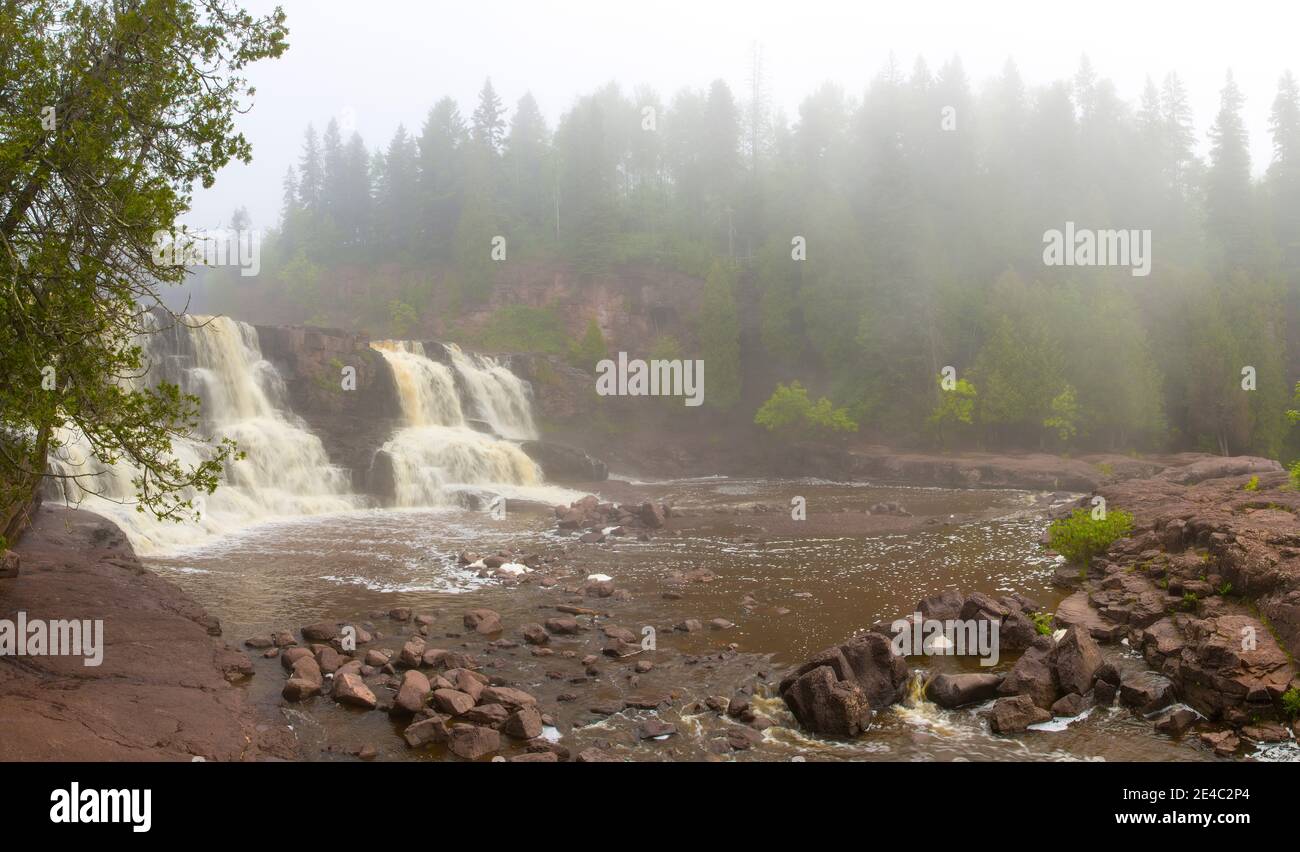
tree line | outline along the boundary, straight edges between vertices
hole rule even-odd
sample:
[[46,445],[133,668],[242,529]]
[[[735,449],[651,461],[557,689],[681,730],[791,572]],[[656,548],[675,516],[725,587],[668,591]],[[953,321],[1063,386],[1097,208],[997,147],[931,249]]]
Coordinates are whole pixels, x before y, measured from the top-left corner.
[[[511,262],[566,264],[578,277],[645,263],[698,277],[703,314],[662,344],[708,360],[706,404],[721,416],[751,421],[763,400],[800,382],[871,436],[911,436],[935,445],[1120,450],[1194,449],[1293,458],[1300,449],[1286,416],[1300,359],[1300,92],[1290,71],[1281,74],[1270,108],[1271,161],[1255,178],[1242,113],[1245,97],[1228,72],[1216,114],[1201,128],[1177,73],[1149,80],[1137,103],[1127,103],[1084,57],[1074,78],[1031,87],[1011,63],[985,85],[973,86],[956,57],[933,72],[922,59],[905,71],[892,59],[858,95],[830,82],[806,96],[793,116],[772,107],[760,73],[739,96],[721,81],[665,98],[646,86],[627,91],[612,83],[577,98],[552,129],[530,93],[508,111],[488,80],[467,117],[453,98],[438,99],[416,131],[401,126],[378,151],[331,120],[322,133],[307,127],[300,158],[285,174],[282,218],[266,242],[261,278],[227,286],[211,275],[201,297],[217,309],[411,334],[480,307],[504,284],[488,250],[495,235],[507,235]],[[1091,229],[1140,229],[1151,233],[1151,274],[1137,278],[1123,266],[1047,266],[1043,235],[1068,223]],[[514,310],[520,349],[565,324],[542,310]],[[590,329],[570,350],[593,352]]]

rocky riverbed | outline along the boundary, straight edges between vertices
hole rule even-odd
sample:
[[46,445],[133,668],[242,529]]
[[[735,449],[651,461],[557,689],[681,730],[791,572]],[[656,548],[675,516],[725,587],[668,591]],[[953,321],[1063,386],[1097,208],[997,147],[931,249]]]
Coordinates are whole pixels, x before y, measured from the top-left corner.
[[[597,497],[559,508],[518,506],[501,522],[461,510],[354,513],[271,525],[147,564],[185,592],[141,569],[119,540],[104,554],[73,536],[53,550],[40,537],[24,539],[19,584],[42,576],[34,566],[107,559],[140,583],[136,598],[163,601],[183,638],[138,645],[118,637],[109,650],[178,683],[186,669],[223,722],[176,722],[183,746],[155,737],[175,757],[421,760],[824,760],[1295,759],[1294,731],[1280,714],[1277,690],[1294,681],[1287,635],[1296,502],[1266,463],[1199,459],[1160,467],[1155,475],[1101,486],[1110,505],[1135,512],[1138,528],[1082,577],[1037,544],[1049,519],[1090,495],[789,480],[704,479],[602,483]],[[890,621],[918,610],[931,617],[974,615],[999,625],[1003,658],[991,670],[955,657],[889,655]],[[1245,625],[1256,628],[1257,648],[1244,656],[1224,638]],[[37,610],[72,576],[50,577],[42,595],[23,599]],[[67,745],[64,755],[97,754],[90,738]],[[210,636],[218,625],[191,598],[222,618],[223,637]],[[151,692],[134,697],[134,705],[171,699]],[[81,678],[42,687],[86,689]],[[25,674],[26,666],[2,659],[3,671]],[[807,518],[796,520],[795,497],[807,504]],[[111,718],[98,737],[116,743]]]

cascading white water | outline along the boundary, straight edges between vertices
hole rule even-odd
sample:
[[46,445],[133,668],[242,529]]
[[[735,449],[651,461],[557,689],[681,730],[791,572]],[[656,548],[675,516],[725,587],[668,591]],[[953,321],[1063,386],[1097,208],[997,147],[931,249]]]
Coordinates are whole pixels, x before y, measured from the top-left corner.
[[[99,462],[85,436],[64,430],[57,437],[61,445],[51,454],[50,465],[58,474],[82,478],[62,481],[63,498],[110,517],[124,529],[137,551],[148,552],[181,547],[267,519],[345,511],[361,506],[360,499],[349,493],[348,473],[331,464],[322,443],[285,405],[283,383],[273,366],[262,357],[254,327],[222,317],[193,317],[171,329],[157,329],[143,341],[149,380],[173,382],[201,399],[201,435],[235,440],[245,458],[228,462],[220,485],[212,495],[185,493],[200,511],[199,522],[160,521],[148,512],[136,511],[134,480],[141,472],[125,459],[110,467]],[[195,466],[206,457],[208,445],[188,440],[173,441],[173,453],[185,468]]]
[[535,439],[538,435],[532,418],[527,385],[491,356],[464,353],[456,344],[443,344],[453,365],[461,377],[480,418],[489,423],[497,434],[503,437],[521,440]]
[[[407,341],[376,341],[370,345],[382,353],[394,372],[406,423],[382,448],[392,462],[398,506],[456,505],[458,492],[487,490],[507,497],[562,502],[576,499],[574,491],[546,486],[540,468],[516,444],[469,428],[454,374],[446,365],[427,358],[422,343]],[[477,362],[454,346],[446,348],[478,413],[502,436],[525,438],[535,436],[525,384],[494,360]]]

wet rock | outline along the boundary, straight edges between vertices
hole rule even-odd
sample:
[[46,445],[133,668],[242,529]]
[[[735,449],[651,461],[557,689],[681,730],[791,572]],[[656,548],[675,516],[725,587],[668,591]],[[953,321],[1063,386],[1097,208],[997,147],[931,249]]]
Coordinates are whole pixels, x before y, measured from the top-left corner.
[[1091,688],[1096,672],[1103,662],[1100,649],[1087,631],[1079,627],[1072,626],[1066,629],[1066,634],[1059,640],[1051,653],[1051,662],[1055,669],[1056,680],[1062,692],[1084,694]]
[[415,637],[404,644],[398,656],[397,664],[407,668],[419,668],[423,663],[423,656],[426,650],[425,641],[419,637]]
[[734,623],[720,617],[712,619],[709,623],[712,630],[726,630],[735,627]]
[[470,695],[455,689],[440,688],[432,691],[431,703],[441,711],[452,716],[458,716],[462,715],[475,705],[475,700]]
[[455,725],[450,729],[447,744],[450,751],[460,757],[470,760],[477,760],[500,749],[500,736],[498,732],[490,728],[471,725]]
[[502,726],[502,731],[508,735],[517,739],[533,739],[541,734],[543,726],[541,714],[535,705],[525,705],[511,713]]
[[358,675],[344,674],[335,678],[332,693],[334,700],[340,703],[365,709],[374,709],[378,703],[375,696]]
[[639,740],[652,740],[675,735],[678,731],[675,725],[655,719],[649,719],[635,726],[634,733]]
[[367,743],[358,750],[357,755],[359,759],[368,761],[376,758],[378,754],[377,748],[372,744]]
[[737,725],[732,725],[727,728],[725,736],[726,743],[732,750],[739,751],[749,750],[762,742],[762,734],[754,729]]
[[647,502],[642,503],[638,508],[637,513],[637,517],[644,526],[650,529],[658,529],[664,526],[665,516],[663,509],[651,502]]
[[569,617],[556,617],[547,620],[545,623],[545,629],[550,633],[556,635],[577,635],[582,629],[576,619]]
[[998,689],[999,695],[1010,696],[1018,695],[1027,696],[1040,709],[1049,710],[1060,695],[1054,672],[1050,664],[1050,652],[1035,647],[1027,650],[1015,664],[1007,675]]
[[576,762],[583,763],[618,762],[624,762],[622,759],[600,749],[592,747],[584,750],[578,753],[576,757]]
[[1260,722],[1245,726],[1241,729],[1241,733],[1249,739],[1257,742],[1270,743],[1286,741],[1290,738],[1287,729],[1283,726],[1274,722]]
[[605,481],[608,477],[608,469],[605,463],[591,456],[583,450],[550,441],[540,441],[530,440],[519,443],[519,448],[539,465],[548,481],[564,483],[583,483]]
[[926,693],[929,699],[941,707],[950,709],[970,704],[986,701],[995,697],[1003,679],[1002,675],[969,673],[959,674],[940,673],[932,678],[926,689]]
[[1148,715],[1168,706],[1176,700],[1174,684],[1166,677],[1152,672],[1139,672],[1123,680],[1120,689],[1120,702],[1141,715]]
[[835,670],[825,664],[801,674],[781,692],[783,699],[801,725],[814,732],[831,736],[854,737],[866,730],[872,717],[872,707],[866,696],[856,684],[837,678]]
[[18,577],[20,572],[20,558],[19,554],[12,550],[5,550],[0,557],[0,579],[12,579]]
[[266,649],[274,646],[274,639],[268,634],[259,634],[259,635],[247,638],[244,642],[245,646],[256,649]]
[[332,648],[328,646],[324,646],[317,651],[315,657],[323,673],[330,674],[337,672],[340,667],[344,664],[345,658]]
[[599,716],[608,716],[620,713],[624,710],[624,703],[621,701],[604,701],[592,704],[588,708],[589,712]]
[[271,638],[275,647],[282,648],[296,645],[297,642],[292,633],[286,630],[282,630],[273,634]]
[[1154,727],[1156,731],[1174,737],[1180,737],[1196,722],[1199,717],[1194,711],[1186,708],[1179,708],[1157,721]]
[[642,650],[639,644],[631,644],[616,640],[607,644],[601,651],[606,656],[616,658],[622,658],[639,654]]
[[319,694],[322,688],[321,683],[291,676],[286,682],[282,692],[282,696],[286,701],[297,702]]
[[[1251,615],[1224,615],[1188,623],[1188,642],[1181,651],[1177,673],[1181,695],[1188,704],[1210,719],[1225,717],[1232,711],[1240,711],[1252,715],[1269,715],[1272,707],[1298,675],[1296,668],[1265,625]],[[1246,638],[1252,639],[1254,647],[1249,647]]]
[[1212,732],[1205,732],[1200,735],[1201,741],[1212,749],[1217,756],[1231,756],[1237,751],[1241,744],[1239,738],[1230,730]]
[[1095,706],[1108,707],[1112,706],[1115,698],[1118,692],[1118,686],[1107,681],[1099,680],[1095,683],[1093,693]]
[[490,634],[500,632],[502,628],[500,615],[494,611],[487,609],[474,609],[465,613],[463,620],[466,629],[472,630],[480,634]]
[[408,747],[417,748],[432,743],[445,743],[449,735],[447,724],[449,717],[441,715],[435,715],[428,718],[419,720],[407,726],[403,732],[403,737],[407,743]]
[[422,673],[414,669],[405,672],[391,711],[394,715],[413,715],[423,709],[432,691],[428,678]]
[[301,628],[301,633],[305,640],[313,642],[330,642],[339,637],[340,633],[337,625],[327,622],[319,622]]
[[622,627],[610,625],[607,625],[601,628],[605,636],[629,644],[634,644],[638,643],[638,636],[630,630]]
[[[1061,602],[1054,615],[1054,622],[1061,627],[1080,627],[1086,630],[1092,638],[1100,642],[1112,642],[1120,639],[1127,630],[1123,624],[1116,623],[1102,617],[1090,603],[1087,592],[1079,591],[1071,595]],[[1077,572],[1077,569],[1069,568],[1068,570]]]
[[365,664],[372,667],[379,668],[387,664],[390,660],[392,653],[389,649],[371,649],[366,652],[364,659]]
[[965,597],[955,590],[948,590],[938,594],[925,598],[917,603],[916,610],[920,612],[925,619],[942,620],[954,620],[960,618],[961,611],[965,603]]
[[693,633],[703,630],[703,624],[697,619],[687,619],[675,625],[673,629],[679,632]]
[[489,683],[488,677],[479,672],[465,668],[447,669],[442,677],[454,688],[469,695],[476,703],[480,700],[483,691]]
[[551,640],[543,625],[535,623],[530,623],[524,625],[521,629],[521,633],[524,639],[528,644],[537,646],[546,645]]
[[751,712],[752,702],[750,696],[743,694],[739,694],[732,697],[727,703],[725,712],[729,717],[738,718],[744,716],[747,712]]
[[509,762],[548,762],[553,763],[558,762],[559,758],[554,752],[547,751],[543,752],[535,752],[518,755],[509,758]]
[[530,705],[536,705],[536,699],[528,693],[512,687],[496,686],[488,686],[483,691],[479,699],[480,703],[499,703],[514,711]]
[[1080,715],[1090,706],[1090,702],[1083,696],[1076,693],[1069,693],[1056,701],[1051,708],[1051,715],[1061,717],[1074,717]]
[[402,607],[390,609],[388,614],[389,618],[398,622],[409,622],[412,616],[412,612],[410,608]]
[[1025,694],[1020,694],[998,699],[987,714],[993,733],[1006,734],[1024,732],[1030,725],[1048,721],[1053,717],[1051,712],[1036,705],[1030,696]]
[[315,662],[312,652],[309,649],[301,647],[294,647],[286,650],[281,653],[280,660],[282,666],[287,670],[292,671],[297,661],[303,658],[308,658]]
[[654,663],[648,660],[640,660],[635,663],[634,670],[639,674],[644,674],[654,670]]
[[493,704],[483,704],[472,708],[464,714],[464,719],[472,723],[497,728],[504,724],[511,714],[503,704]]

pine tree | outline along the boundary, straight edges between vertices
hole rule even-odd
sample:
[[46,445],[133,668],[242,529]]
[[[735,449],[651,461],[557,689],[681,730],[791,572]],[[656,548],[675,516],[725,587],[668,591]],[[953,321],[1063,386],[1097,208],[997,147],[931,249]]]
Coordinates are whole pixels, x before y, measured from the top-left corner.
[[1222,254],[1221,263],[1227,269],[1247,266],[1251,261],[1250,160],[1247,145],[1247,135],[1241,113],[1245,100],[1229,70],[1221,96],[1220,109],[1209,134],[1211,140],[1210,163],[1206,186],[1206,213],[1209,238],[1217,245]]
[[299,164],[299,197],[304,208],[311,212],[319,211],[323,190],[324,174],[318,138],[313,126],[309,124],[305,133],[303,149]]
[[505,114],[501,99],[496,93],[488,77],[479,95],[478,105],[473,114],[471,135],[475,142],[494,154],[499,152],[506,129]]

